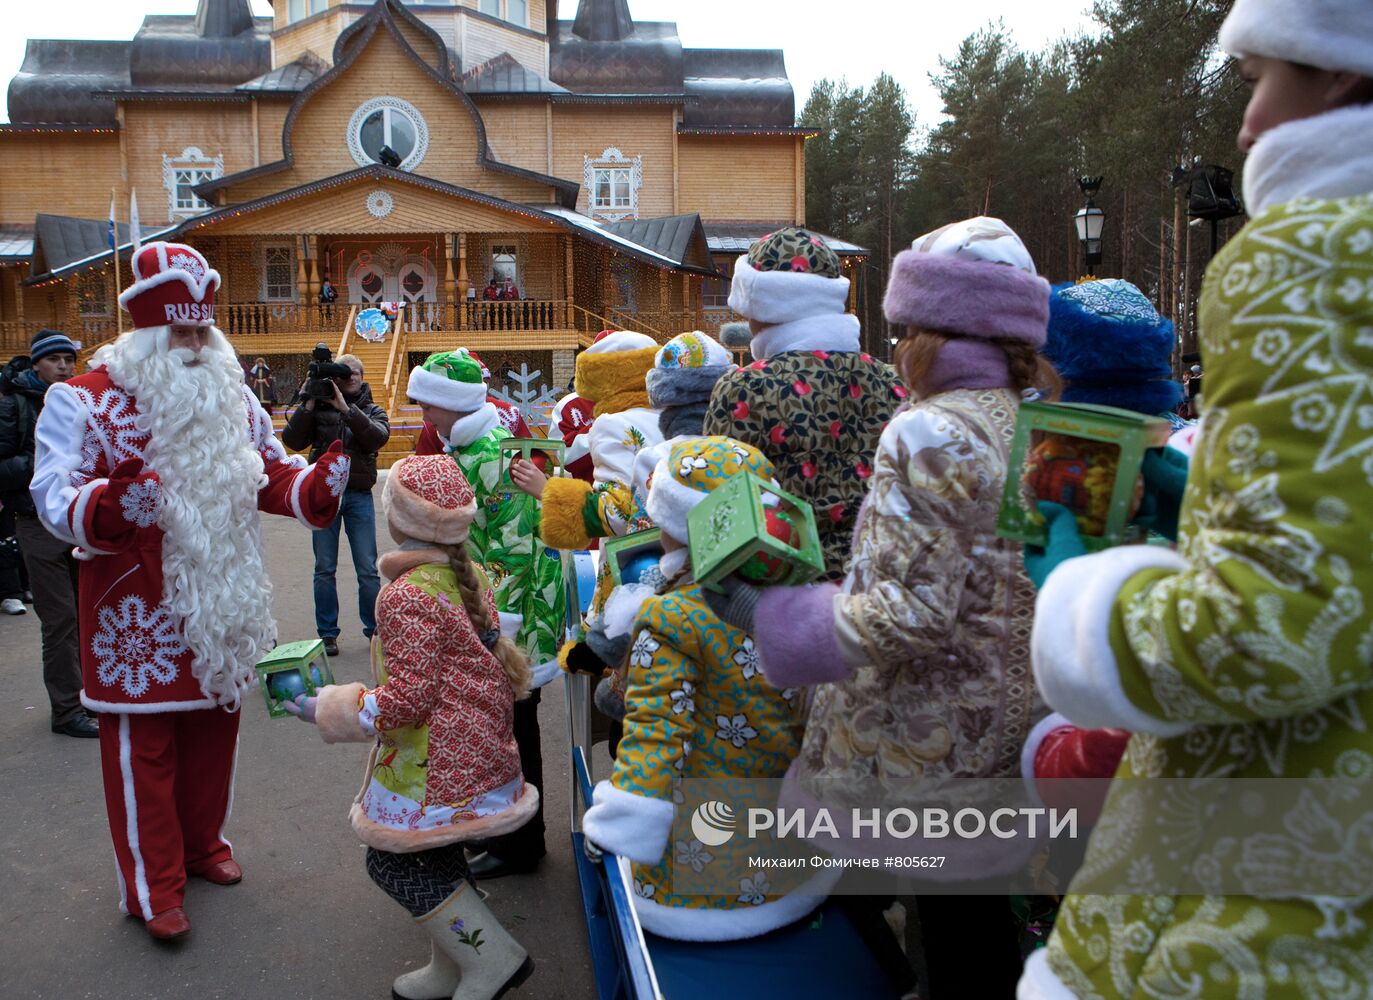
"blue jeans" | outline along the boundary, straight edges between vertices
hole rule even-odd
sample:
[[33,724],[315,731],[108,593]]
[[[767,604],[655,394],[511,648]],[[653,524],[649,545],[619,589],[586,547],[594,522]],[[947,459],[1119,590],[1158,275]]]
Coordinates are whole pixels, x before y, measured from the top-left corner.
[[371,491],[349,489],[344,492],[339,515],[330,527],[312,532],[315,567],[313,583],[317,633],[322,638],[335,638],[341,633],[338,624],[338,599],[335,578],[337,568],[340,528],[346,531],[359,588],[359,614],[365,636],[370,638],[375,630],[375,606],[380,587],[380,580],[376,569],[377,547],[373,498]]

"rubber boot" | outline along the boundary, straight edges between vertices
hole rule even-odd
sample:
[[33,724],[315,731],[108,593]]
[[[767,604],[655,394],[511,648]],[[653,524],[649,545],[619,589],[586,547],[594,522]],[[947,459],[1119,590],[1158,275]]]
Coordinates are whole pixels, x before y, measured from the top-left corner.
[[[439,978],[446,969],[441,960],[457,967],[457,982],[451,993],[452,1000],[494,1000],[521,983],[533,972],[534,964],[523,947],[507,932],[481,899],[476,889],[464,881],[441,905],[416,921],[430,937],[434,947],[434,962],[416,974],[432,971],[433,989],[441,989],[449,980]],[[404,1000],[434,1000],[450,994],[401,992],[397,979],[396,995]]]

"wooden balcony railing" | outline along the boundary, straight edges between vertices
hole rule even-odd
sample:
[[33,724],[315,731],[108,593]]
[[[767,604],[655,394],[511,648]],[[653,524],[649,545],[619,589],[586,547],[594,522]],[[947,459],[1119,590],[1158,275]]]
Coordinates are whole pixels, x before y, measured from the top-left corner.
[[82,317],[74,323],[65,322],[0,321],[0,354],[4,355],[0,363],[16,354],[26,354],[34,334],[43,328],[58,329],[85,347],[110,340],[117,334],[117,326],[114,317]]
[[287,333],[333,333],[339,330],[351,309],[346,303],[320,304],[271,303],[220,303],[216,305],[216,322],[226,335],[265,335]]

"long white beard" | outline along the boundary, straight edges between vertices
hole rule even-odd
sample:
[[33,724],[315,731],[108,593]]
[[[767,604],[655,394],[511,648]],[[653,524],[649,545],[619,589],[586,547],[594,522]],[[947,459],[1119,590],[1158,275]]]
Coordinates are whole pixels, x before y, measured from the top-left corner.
[[241,368],[222,333],[214,328],[197,365],[185,363],[194,356],[187,350],[168,350],[169,328],[136,330],[97,352],[93,364],[106,366],[113,381],[135,397],[138,411],[137,426],[151,434],[144,462],[161,480],[164,502],[158,521],[165,534],[162,545],[163,603],[181,620],[184,637],[194,656],[192,670],[206,696],[233,710],[254,681],[254,665],[273,644],[277,629],[271,614],[272,590],[263,562],[257,494],[266,481],[263,460],[250,439]]

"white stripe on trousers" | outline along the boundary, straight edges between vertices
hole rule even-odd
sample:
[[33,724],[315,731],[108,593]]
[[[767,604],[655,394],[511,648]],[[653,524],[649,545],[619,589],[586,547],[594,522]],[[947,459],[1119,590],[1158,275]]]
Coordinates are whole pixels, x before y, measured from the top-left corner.
[[232,764],[225,812],[217,837],[226,844],[232,853],[234,845],[224,836],[232,811],[240,743],[236,736],[234,755]]
[[[126,816],[126,839],[134,861],[135,891],[138,906],[145,920],[152,919],[145,867],[139,844],[137,807],[131,761],[130,719],[128,714],[120,714],[119,719],[120,765],[123,787]],[[121,872],[121,889],[123,880]]]

